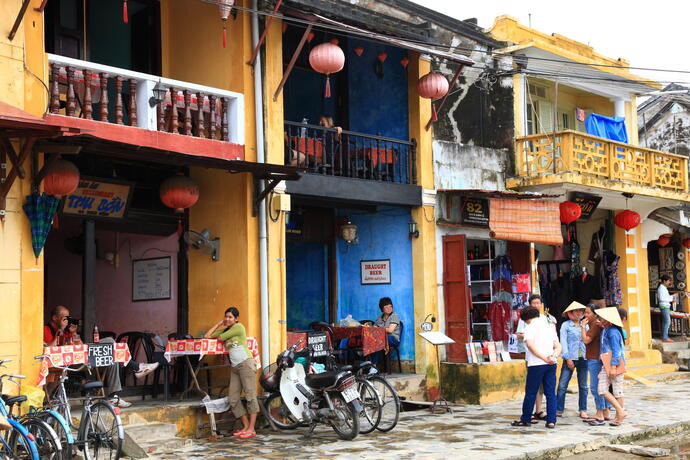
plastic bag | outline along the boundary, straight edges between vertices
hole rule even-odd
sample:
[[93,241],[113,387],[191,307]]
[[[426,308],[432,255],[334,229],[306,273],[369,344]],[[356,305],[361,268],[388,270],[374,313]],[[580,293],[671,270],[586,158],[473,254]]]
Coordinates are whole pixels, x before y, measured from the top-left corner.
[[201,400],[206,409],[207,414],[227,412],[230,408],[229,401],[227,397],[222,398],[213,400],[207,395]]
[[27,400],[21,404],[22,413],[27,413],[31,407],[36,408],[42,408],[44,404],[45,393],[42,388],[24,384],[21,387],[20,394],[27,396]]
[[347,316],[339,321],[338,324],[341,327],[356,327],[361,326],[361,323],[360,323],[352,318],[352,315],[347,315]]

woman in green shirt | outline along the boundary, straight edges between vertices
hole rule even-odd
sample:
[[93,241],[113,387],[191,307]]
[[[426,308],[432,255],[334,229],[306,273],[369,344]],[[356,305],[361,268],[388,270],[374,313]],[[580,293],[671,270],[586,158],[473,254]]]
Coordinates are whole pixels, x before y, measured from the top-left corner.
[[[225,343],[225,347],[228,351],[231,365],[231,376],[228,391],[228,397],[231,409],[235,417],[241,420],[243,427],[232,434],[244,440],[256,436],[255,423],[259,410],[256,387],[256,365],[247,345],[247,339],[244,326],[239,321],[239,309],[230,306],[225,312],[224,318],[213,326],[204,336],[204,338],[217,338]],[[246,411],[241,401],[241,393],[243,389],[247,406]]]

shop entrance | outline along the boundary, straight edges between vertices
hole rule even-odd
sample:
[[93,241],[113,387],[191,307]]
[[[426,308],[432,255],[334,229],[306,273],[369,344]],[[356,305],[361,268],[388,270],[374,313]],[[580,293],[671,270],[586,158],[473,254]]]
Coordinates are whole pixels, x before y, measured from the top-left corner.
[[[44,324],[49,324],[52,310],[58,306],[66,306],[71,316],[81,322],[79,334],[84,342],[92,342],[94,326],[98,327],[101,339],[109,337],[121,342],[129,332],[144,333],[156,343],[165,344],[169,335],[187,330],[187,260],[178,235],[178,224],[186,228],[185,214],[176,214],[160,202],[159,187],[163,180],[185,170],[178,167],[109,158],[82,152],[78,157],[70,158],[80,171],[80,184],[76,191],[65,197],[57,214],[58,227],[51,229],[45,245]],[[135,361],[144,363],[157,361],[156,350],[144,345],[131,349]],[[123,384],[131,384],[135,380],[125,373]]]

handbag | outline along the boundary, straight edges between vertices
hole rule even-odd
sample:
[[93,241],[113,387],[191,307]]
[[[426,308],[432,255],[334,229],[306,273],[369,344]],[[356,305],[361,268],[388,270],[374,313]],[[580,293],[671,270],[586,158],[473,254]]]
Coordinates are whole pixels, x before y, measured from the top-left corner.
[[618,365],[611,365],[612,352],[608,352],[600,355],[600,359],[607,374],[612,373],[615,375],[620,375],[626,372],[625,360],[621,359]]

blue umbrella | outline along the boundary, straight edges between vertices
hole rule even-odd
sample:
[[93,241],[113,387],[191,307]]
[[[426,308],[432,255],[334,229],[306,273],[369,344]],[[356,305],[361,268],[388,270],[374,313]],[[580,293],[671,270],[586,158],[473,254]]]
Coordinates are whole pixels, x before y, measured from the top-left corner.
[[22,206],[31,224],[32,238],[32,247],[37,261],[45,244],[47,236],[50,230],[54,215],[56,211],[60,201],[59,199],[44,193],[33,192],[31,195],[27,195],[26,203]]

